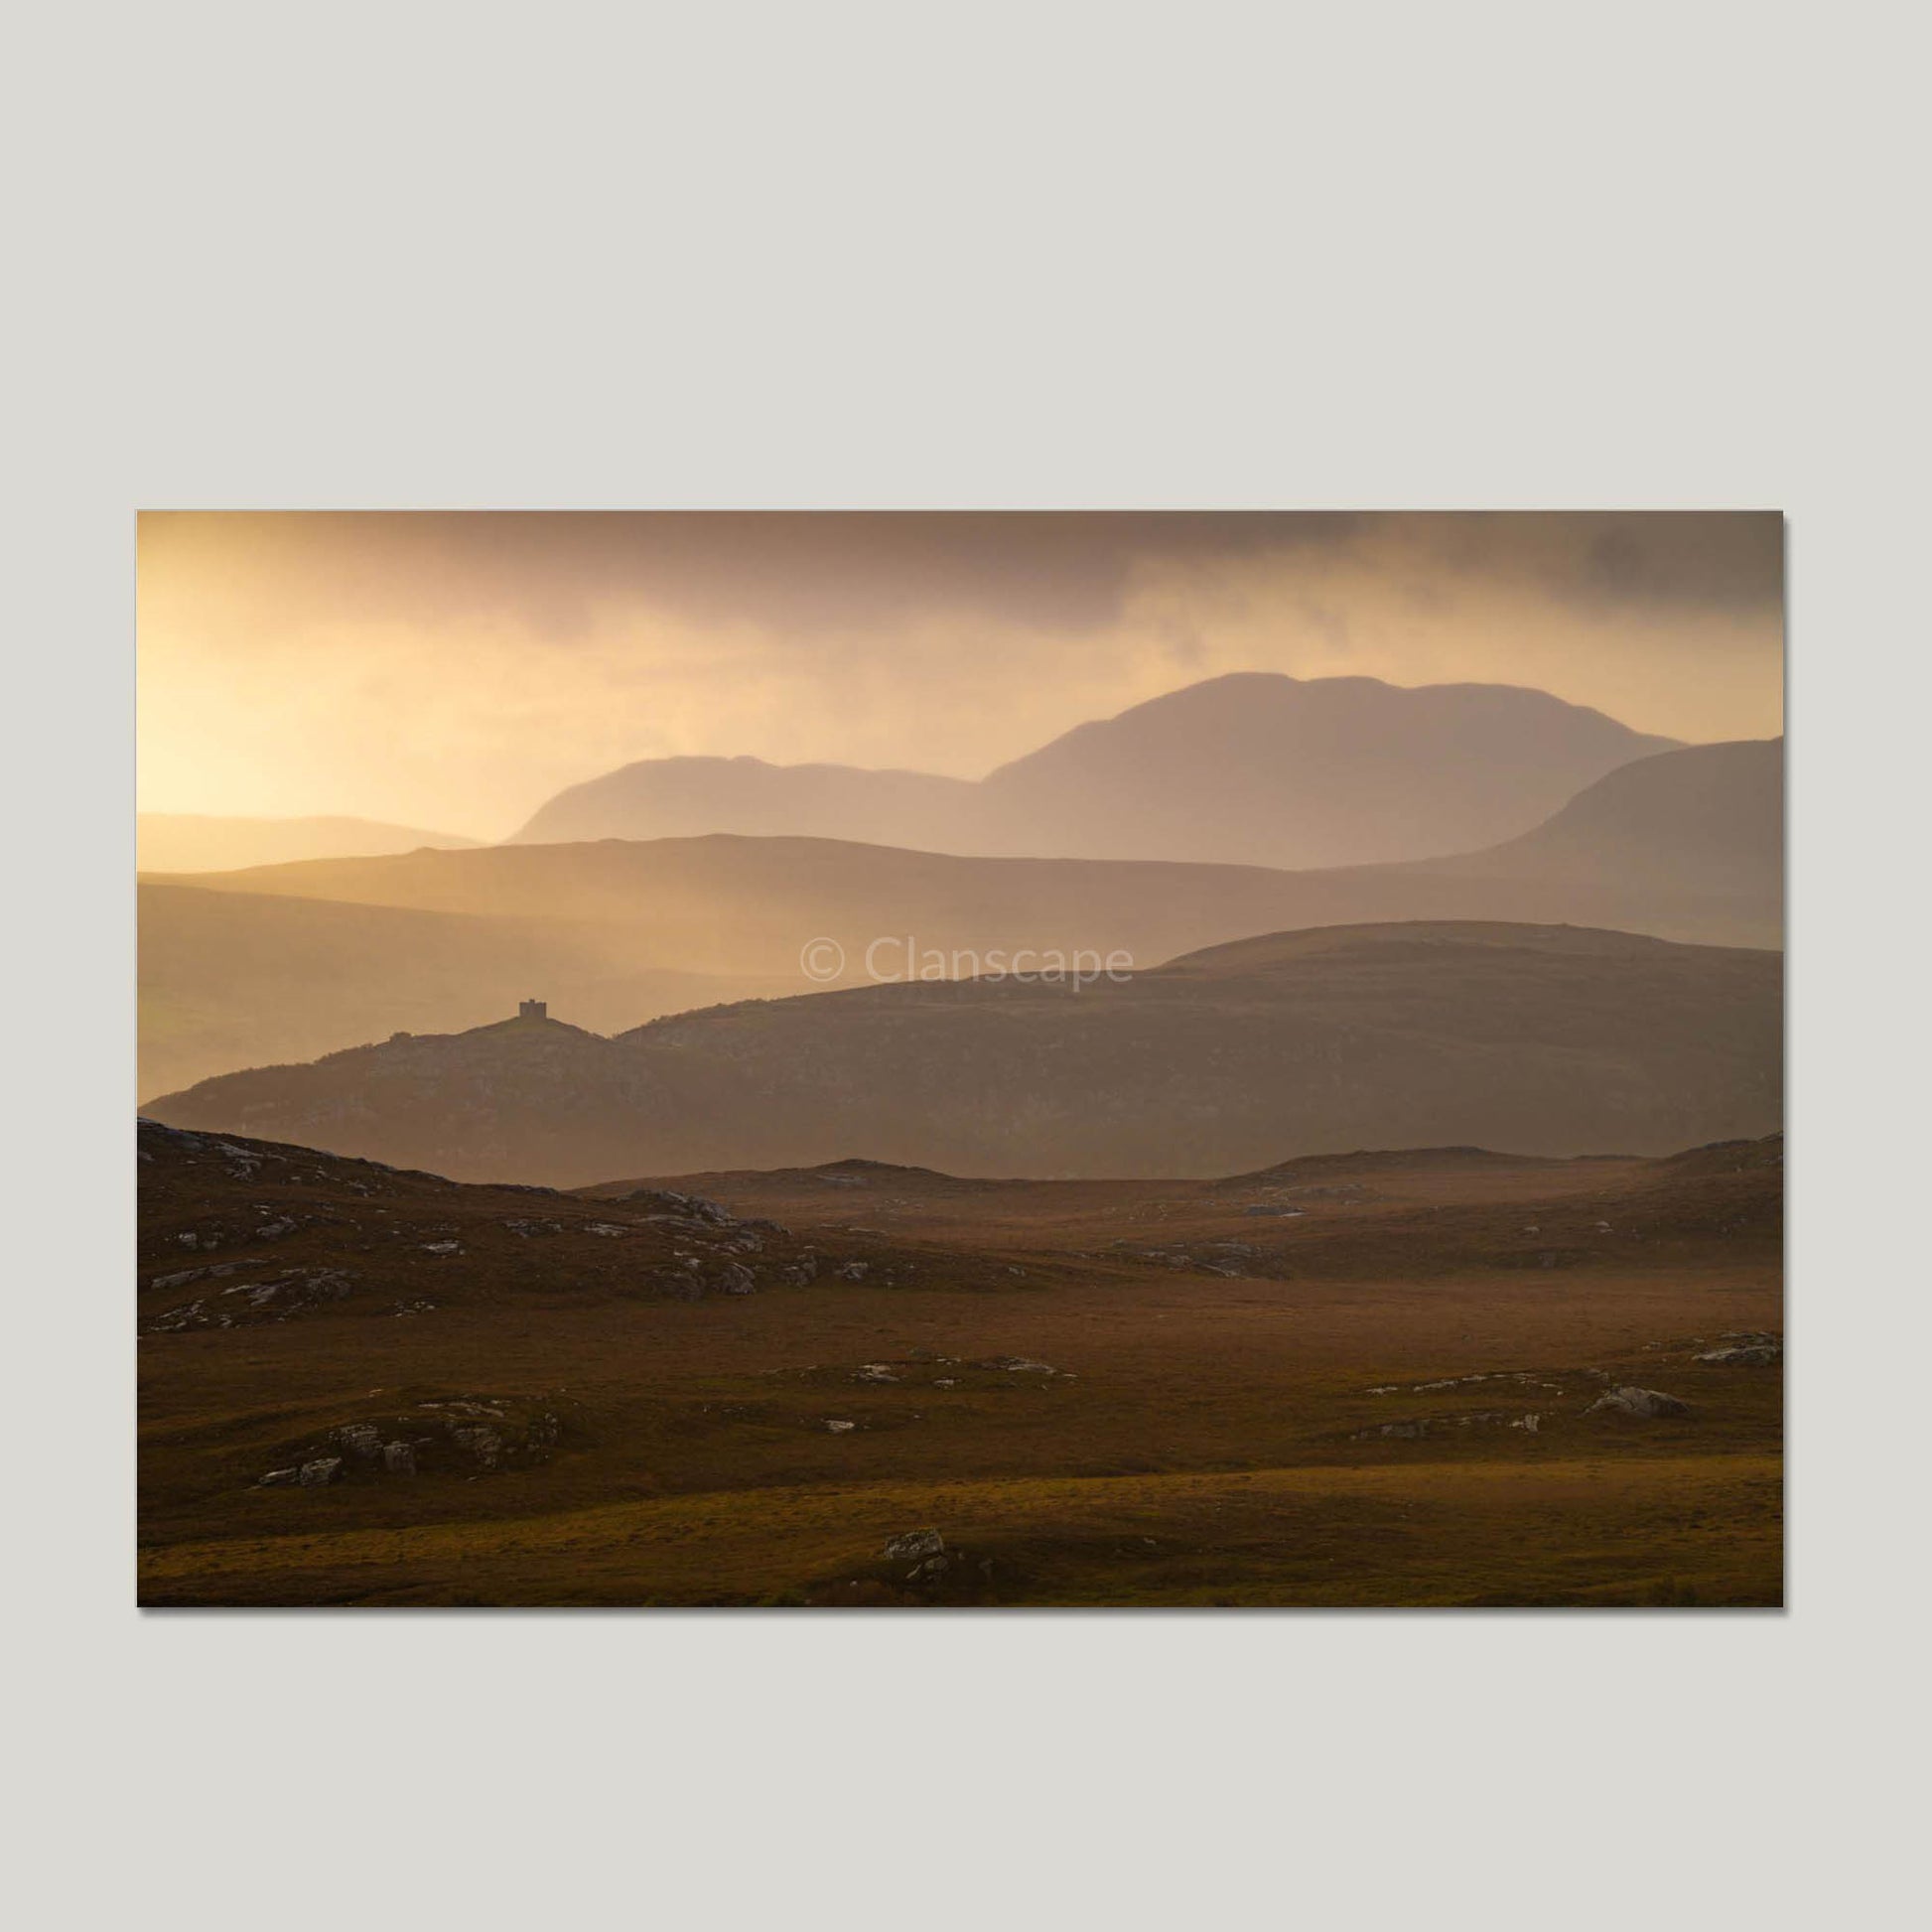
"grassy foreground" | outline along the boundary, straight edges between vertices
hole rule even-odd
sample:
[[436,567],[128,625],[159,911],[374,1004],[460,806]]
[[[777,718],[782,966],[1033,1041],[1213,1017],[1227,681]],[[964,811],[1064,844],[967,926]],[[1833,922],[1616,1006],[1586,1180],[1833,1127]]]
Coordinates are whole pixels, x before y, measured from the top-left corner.
[[1781,1570],[1780,1474],[1773,1456],[1609,1461],[1269,1470],[1232,1473],[762,1490],[624,1503],[480,1525],[453,1522],[400,1530],[345,1528],[188,1544],[150,1553],[143,1564],[145,1601],[255,1604],[885,1604],[906,1599],[882,1544],[908,1523],[944,1523],[966,1565],[955,1587],[924,1592],[924,1601],[1060,1605],[1721,1605],[1776,1603]]
[[[1769,1142],[1661,1161],[1512,1162],[1455,1152],[1305,1163],[1227,1181],[984,1183],[859,1164],[789,1174],[693,1176],[727,1210],[709,1221],[631,1184],[590,1195],[461,1185],[303,1151],[143,1131],[141,1593],[147,1605],[1773,1605],[1782,1600],[1780,1166]],[[1682,1410],[1644,1418],[1596,1406],[1616,1386],[1660,1390]],[[886,1553],[890,1540],[928,1529],[944,1538],[945,1565]],[[369,1445],[409,1446],[395,1468]]]

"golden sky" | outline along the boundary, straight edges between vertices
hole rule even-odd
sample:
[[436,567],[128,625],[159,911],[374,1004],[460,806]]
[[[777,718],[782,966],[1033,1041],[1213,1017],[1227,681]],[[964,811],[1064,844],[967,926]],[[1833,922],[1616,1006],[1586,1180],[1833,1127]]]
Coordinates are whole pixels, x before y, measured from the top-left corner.
[[162,512],[140,518],[138,602],[140,801],[143,810],[261,815],[347,813],[487,838],[507,835],[556,789],[641,758],[696,754],[905,766],[973,777],[1079,723],[1227,670],[1374,676],[1399,684],[1485,680],[1536,686],[1644,730],[1699,742],[1782,731],[1782,523],[1775,514],[748,515]]

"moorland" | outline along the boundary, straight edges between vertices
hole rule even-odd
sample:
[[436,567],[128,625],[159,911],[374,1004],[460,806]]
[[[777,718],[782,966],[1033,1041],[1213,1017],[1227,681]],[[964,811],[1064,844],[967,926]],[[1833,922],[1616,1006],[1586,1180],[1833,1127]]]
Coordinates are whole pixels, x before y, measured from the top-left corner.
[[1220,1180],[997,1181],[851,1161],[799,1171],[622,1178],[584,1192],[468,1185],[291,1147],[142,1127],[141,1595],[146,1604],[1430,1605],[1770,1605],[1781,1598],[1781,1155],[1775,1138],[1643,1159],[1528,1160],[1465,1148],[1315,1158]]
[[1079,728],[980,779],[730,759],[647,759],[567,788],[499,845],[344,820],[155,822],[143,884],[139,1163],[140,1595],[150,1605],[1773,1605],[1782,1599],[1782,743],[1678,746],[1531,690],[1267,677],[1218,678]]

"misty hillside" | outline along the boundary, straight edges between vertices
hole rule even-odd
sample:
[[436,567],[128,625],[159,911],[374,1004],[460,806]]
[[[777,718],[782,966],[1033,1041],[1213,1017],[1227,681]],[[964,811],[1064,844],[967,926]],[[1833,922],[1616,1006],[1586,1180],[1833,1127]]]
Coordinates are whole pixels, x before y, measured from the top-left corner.
[[1245,673],[1220,677],[1142,704],[1111,720],[1084,725],[985,779],[1004,836],[1049,837],[1067,855],[1212,859],[1300,868],[1355,865],[1463,852],[1529,830],[1594,779],[1634,759],[1672,748],[1674,741],[1638,734],[1597,712],[1534,690],[1481,683],[1399,688],[1369,677],[1299,680],[1275,674]]
[[239,1066],[303,1060],[398,1032],[444,1032],[483,1025],[515,1011],[520,999],[545,995],[592,1027],[609,1032],[693,1006],[792,992],[795,976],[712,975],[651,967],[627,933],[595,923],[441,912],[201,890],[189,885],[142,883],[138,895],[140,991],[138,1092],[164,1092]]
[[1635,733],[1598,712],[1516,686],[1467,684],[1402,688],[1370,678],[1298,679],[1274,673],[1238,673],[1209,680],[1079,727],[980,781],[830,765],[775,766],[751,758],[643,760],[567,790],[542,807],[515,837],[518,843],[561,843],[617,837],[636,841],[709,832],[809,836],[972,855],[1155,859],[1307,868],[1393,861],[1470,850],[1528,831],[1583,787],[1626,761],[1669,748],[1674,741]]
[[[1143,965],[1227,937],[1300,925],[1424,916],[1493,917],[1485,892],[1525,904],[1526,892],[1543,896],[1542,922],[1696,925],[1700,918],[1755,927],[1751,943],[1774,943],[1780,917],[1782,742],[1677,750],[1640,759],[1587,789],[1533,834],[1478,853],[1410,864],[1304,871],[1171,862],[974,858],[796,836],[599,841],[561,846],[510,845],[294,864],[194,877],[197,891],[630,927],[648,936],[657,965],[704,971],[794,971],[803,940],[827,934],[858,954],[876,934],[908,934],[931,946],[1081,945],[1130,950]],[[1592,918],[1592,907],[1613,900],[1633,912],[1630,920]],[[1738,942],[1731,930],[1661,934]],[[1699,909],[1714,889],[1728,898],[1713,915]]]
[[1698,943],[1775,947],[1781,940],[1781,741],[1662,753],[1610,773],[1529,837],[1462,859],[1309,873],[1156,863],[969,859],[818,840],[727,838],[485,848],[295,865],[145,886],[142,896],[143,1095],[241,1066],[291,1060],[408,1031],[455,1032],[513,1010],[516,997],[539,995],[601,1033],[712,1001],[813,990],[798,961],[805,940],[829,936],[845,950],[849,984],[865,983],[866,948],[888,935],[877,963],[903,973],[905,936],[924,953],[1084,947],[1150,965],[1230,938],[1293,927],[1423,918],[1489,919],[1610,927]]
[[1378,897],[1426,894],[1460,916],[1525,917],[1596,924],[1696,942],[1779,948],[1783,942],[1783,740],[1776,739],[1685,748],[1641,759],[1604,776],[1535,831],[1483,852],[1349,875],[1350,885],[1370,884]]
[[1650,1153],[1774,1131],[1780,1124],[1781,959],[1770,953],[1678,945],[1621,933],[1477,923],[1419,923],[1275,934],[1193,954],[1126,981],[1085,986],[979,981],[874,987],[689,1012],[606,1040],[557,1023],[515,1021],[474,1033],[356,1048],[308,1065],[229,1074],[150,1105],[167,1123],[296,1141],[459,1176],[581,1184],[628,1173],[802,1166],[854,1155],[971,1174],[1187,1174],[1250,1171],[1299,1155],[1365,1147],[1474,1145],[1529,1154]]
[[1556,876],[1586,871],[1610,886],[1626,879],[1687,894],[1717,894],[1739,903],[1781,901],[1783,868],[1784,747],[1782,738],[1684,748],[1621,766],[1586,789],[1545,823],[1515,841],[1439,866],[1446,873],[1478,873],[1492,877]]
[[261,818],[153,813],[137,814],[137,866],[140,871],[179,873],[222,871],[315,858],[369,856],[409,851],[421,847],[455,849],[477,845],[474,839],[353,817]]
[[513,843],[553,844],[605,839],[651,840],[721,833],[760,837],[787,835],[896,845],[939,852],[976,852],[983,849],[981,787],[971,780],[909,770],[874,769],[823,763],[780,765],[753,757],[675,757],[640,761],[570,788],[548,802],[512,838]]

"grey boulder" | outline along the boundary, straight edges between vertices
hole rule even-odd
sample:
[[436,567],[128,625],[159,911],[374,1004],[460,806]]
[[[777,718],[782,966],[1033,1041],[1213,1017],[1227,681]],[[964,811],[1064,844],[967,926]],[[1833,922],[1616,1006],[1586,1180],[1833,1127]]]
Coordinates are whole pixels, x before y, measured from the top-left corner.
[[942,1555],[945,1549],[944,1539],[938,1529],[928,1528],[901,1533],[889,1541],[883,1553],[889,1560],[921,1561]]
[[1765,1366],[1780,1363],[1782,1355],[1782,1344],[1774,1341],[1718,1348],[1697,1354],[1694,1358],[1699,1363],[1727,1366]]
[[1625,1385],[1611,1388],[1585,1411],[1587,1416],[1601,1412],[1620,1413],[1644,1419],[1689,1416],[1691,1406],[1679,1398],[1658,1391]]

